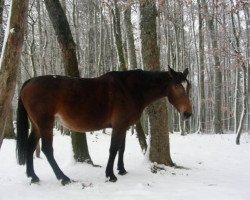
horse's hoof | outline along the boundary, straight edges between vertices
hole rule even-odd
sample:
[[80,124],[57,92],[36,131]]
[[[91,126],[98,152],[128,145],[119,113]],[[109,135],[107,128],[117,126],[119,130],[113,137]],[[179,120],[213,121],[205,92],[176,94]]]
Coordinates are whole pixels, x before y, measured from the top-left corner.
[[124,175],[128,174],[127,173],[127,172],[124,168],[123,170],[119,170],[118,174],[123,176]]
[[40,182],[40,179],[37,177],[33,177],[31,180],[31,184],[35,184]]
[[72,182],[71,181],[69,178],[64,178],[66,179],[62,179],[61,184],[64,186]]
[[117,181],[117,177],[115,175],[111,175],[109,181],[110,182],[116,182]]

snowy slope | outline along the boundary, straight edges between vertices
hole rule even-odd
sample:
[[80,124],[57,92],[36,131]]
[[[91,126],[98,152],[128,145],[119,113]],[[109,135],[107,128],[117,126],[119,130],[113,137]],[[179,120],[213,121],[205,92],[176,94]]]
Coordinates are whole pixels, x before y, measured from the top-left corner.
[[123,200],[150,200],[154,199],[161,200],[165,199],[184,200],[204,200],[208,199],[219,200],[245,200],[250,199],[250,145],[248,135],[246,134],[242,136],[242,143],[239,147],[235,145],[235,135],[199,135],[193,134],[184,137],[174,133],[170,137],[172,158],[175,163],[187,169],[176,169],[168,167],[155,174],[151,173],[150,168],[152,165],[145,158],[140,150],[138,142],[135,136],[128,133],[125,154],[125,166],[128,172],[127,176],[121,176],[117,175],[118,179],[116,183],[105,182],[105,167],[107,162],[110,140],[110,136],[95,132],[93,135],[89,134],[87,136],[91,155],[94,163],[102,166],[102,168],[93,167],[87,164],[81,164],[73,162],[70,137],[61,135],[56,133],[54,137],[54,143],[55,157],[64,173],[77,182],[71,184],[63,187],[56,179],[50,167],[43,154],[41,159],[35,158],[35,170],[41,181],[39,185],[30,185],[30,181],[25,174],[25,167],[17,165],[15,154],[15,141],[11,140],[5,140],[0,151],[0,200],[17,200],[21,199],[30,200],[63,200],[94,199],[111,200],[116,199]]

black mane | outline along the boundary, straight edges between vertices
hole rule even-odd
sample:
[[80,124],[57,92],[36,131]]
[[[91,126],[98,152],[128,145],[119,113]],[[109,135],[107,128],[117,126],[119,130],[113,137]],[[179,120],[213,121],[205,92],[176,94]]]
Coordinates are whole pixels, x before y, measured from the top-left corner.
[[116,71],[106,73],[109,74],[116,79],[120,81],[125,82],[129,81],[133,78],[137,78],[132,82],[139,80],[141,81],[142,80],[149,82],[161,84],[165,84],[167,82],[171,81],[171,77],[168,72],[154,71],[146,71],[139,69],[135,70],[123,71]]

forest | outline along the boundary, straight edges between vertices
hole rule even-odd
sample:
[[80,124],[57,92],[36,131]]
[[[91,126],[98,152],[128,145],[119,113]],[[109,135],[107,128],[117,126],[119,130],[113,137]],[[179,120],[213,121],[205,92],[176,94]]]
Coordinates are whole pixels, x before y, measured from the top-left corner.
[[[248,132],[250,128],[250,108],[249,97],[250,89],[249,44],[250,40],[249,27],[249,2],[240,0],[215,0],[211,1],[201,0],[194,1],[190,0],[166,1],[125,1],[115,0],[91,1],[63,0],[59,3],[66,18],[66,22],[60,21],[59,16],[56,22],[57,10],[49,9],[53,4],[49,1],[29,0],[27,4],[27,20],[22,20],[24,28],[23,44],[21,50],[19,66],[15,69],[11,76],[16,76],[12,103],[8,108],[8,115],[1,115],[6,121],[4,136],[8,138],[15,137],[13,123],[15,123],[17,98],[21,87],[25,80],[38,76],[50,74],[86,77],[96,77],[110,71],[121,71],[137,69],[167,71],[169,66],[178,71],[189,69],[189,79],[192,85],[190,95],[193,107],[193,115],[190,120],[182,121],[178,112],[166,101],[162,102],[168,111],[166,117],[161,111],[157,114],[159,119],[165,118],[167,122],[165,129],[169,132],[178,132],[182,135],[190,133],[213,133],[217,134],[230,133],[237,134],[237,144],[241,143],[239,139],[242,132]],[[150,132],[148,121],[150,108],[146,110],[136,127],[142,148],[146,148],[145,136]],[[10,13],[10,0],[1,0],[1,28],[1,39],[0,43],[3,49],[4,33],[8,31],[8,17]],[[65,59],[67,46],[74,45],[77,62],[72,64]],[[155,32],[155,46],[149,46],[148,38],[143,36],[144,31],[150,31]],[[64,23],[68,24],[69,28],[61,28],[55,24]],[[150,66],[145,58],[146,53],[152,57]],[[1,76],[3,77],[8,68],[1,67]],[[71,34],[71,38],[62,38],[67,31]],[[7,98],[3,95],[1,103],[2,107]],[[146,52],[150,49],[156,48],[156,52]],[[72,41],[65,45],[63,45],[63,40]],[[143,9],[144,4],[148,4],[148,9]],[[5,77],[0,81],[5,82]]]
[[[93,1],[61,0],[61,6],[68,22],[76,52],[78,72],[77,76],[84,77],[96,77],[110,71],[129,70],[136,69],[168,71],[168,65],[177,71],[182,71],[187,67],[190,73],[189,78],[192,86],[190,96],[193,106],[193,115],[190,120],[182,121],[177,111],[167,102],[168,114],[168,132],[178,132],[182,135],[190,133],[211,133],[220,134],[232,132],[238,135],[238,144],[240,133],[249,131],[250,125],[250,108],[249,97],[250,89],[249,44],[250,40],[249,27],[249,2],[241,0],[218,0],[208,1],[204,0],[152,1],[155,7],[155,12],[152,6],[143,15],[142,8],[146,1],[129,1],[113,0]],[[16,70],[16,78],[15,95],[9,108],[8,116],[4,133],[5,137],[14,137],[13,123],[15,119],[16,101],[21,87],[25,80],[38,76],[49,74],[66,75],[72,75],[65,65],[65,61],[58,31],[54,26],[53,21],[54,16],[50,17],[46,8],[46,1],[29,0],[27,11],[27,23],[23,22],[25,27],[24,38],[19,65]],[[143,55],[147,48],[147,41],[143,38],[143,17],[151,23],[148,28],[156,29],[156,41],[159,63],[153,60],[155,67],[150,67],[144,62]],[[1,0],[1,18],[0,23],[1,39],[0,43],[3,48],[4,34],[8,28],[7,21],[10,10],[10,0]],[[146,111],[141,120],[142,132],[148,136],[148,116]],[[0,75],[4,76],[4,67],[2,67]],[[49,0],[47,5],[51,5]]]
[[[192,87],[191,97],[194,107],[194,115],[190,121],[184,124],[180,120],[178,114],[169,105],[169,131],[178,131],[183,134],[191,132],[212,133],[221,133],[231,131],[236,132],[241,129],[249,131],[249,90],[249,1],[196,1],[179,1],[157,1],[157,39],[160,55],[160,70],[167,70],[168,64],[177,70],[182,70],[186,67],[190,68]],[[113,70],[126,70],[140,68],[144,69],[142,64],[140,29],[140,11],[137,1],[70,1],[62,0],[61,4],[67,16],[76,46],[78,64],[81,77],[94,77]],[[47,74],[65,74],[59,46],[57,42],[55,33],[44,4],[42,1],[29,1],[28,19],[18,76],[18,89],[25,80],[35,76]],[[3,44],[4,30],[6,26],[10,2],[2,0],[1,23],[1,39]]]
[[[191,120],[184,125],[180,121],[177,113],[169,106],[169,127],[170,131],[212,133],[221,133],[231,131],[237,132],[240,127],[245,131],[249,129],[249,107],[247,102],[249,90],[249,2],[237,0],[219,1],[221,0],[205,1],[177,0],[179,1],[157,1],[157,39],[160,55],[160,70],[167,70],[168,65],[179,71],[189,68],[192,87],[191,97],[193,102],[194,114]],[[137,1],[92,1],[62,0],[61,4],[66,14],[74,40],[76,45],[78,64],[81,77],[95,77],[109,71],[143,68],[141,49],[140,26],[140,11]],[[32,77],[47,74],[65,74],[62,61],[61,54],[54,30],[43,2],[34,0],[29,2],[28,19],[18,76],[18,87],[26,80]],[[1,39],[3,44],[4,30],[6,26],[8,13],[10,5],[7,0],[2,0],[1,23]],[[246,117],[241,123],[242,114]],[[119,51],[123,52],[121,60]]]
[[[157,190],[153,190],[152,194],[161,193],[165,185],[164,174],[169,178],[175,176],[181,178],[190,174],[201,181],[203,177],[194,170],[189,171],[188,165],[194,169],[203,170],[214,178],[221,175],[217,172],[213,174],[215,168],[209,168],[217,161],[215,166],[219,168],[226,165],[232,166],[225,171],[234,175],[237,166],[231,163],[230,158],[235,159],[240,155],[240,160],[247,166],[247,161],[244,156],[249,145],[248,139],[250,128],[250,2],[246,0],[0,0],[0,159],[8,158],[2,152],[7,152],[11,149],[16,135],[17,104],[21,89],[26,80],[43,75],[60,75],[85,78],[94,78],[111,71],[126,71],[140,69],[147,71],[168,71],[170,66],[173,70],[185,73],[187,68],[189,72],[187,78],[191,84],[189,96],[192,106],[192,116],[187,120],[183,120],[179,112],[164,97],[152,104],[145,109],[139,121],[129,128],[128,140],[135,146],[128,145],[130,156],[138,145],[139,153],[135,151],[136,156],[128,158],[133,164],[128,166],[138,171],[133,176],[141,175],[132,160],[136,160],[142,170],[150,180],[141,177],[143,182],[135,187],[144,192],[156,182],[163,183],[162,187],[158,185]],[[72,148],[72,157],[75,162],[87,163],[94,167],[99,159],[101,163],[105,160],[98,151],[97,141],[103,146],[108,148],[109,142],[104,142],[110,134],[110,129],[100,130],[98,135],[94,132],[81,134],[65,128],[59,123],[55,123],[55,153],[59,158],[59,162],[63,163],[64,156],[58,153],[57,147],[68,156],[64,148]],[[223,181],[214,182],[207,177],[210,182],[205,185],[199,182],[194,182],[205,194],[208,187],[219,186],[219,194]],[[245,199],[249,194],[245,188],[248,181],[244,181],[241,197],[237,186],[230,199]],[[82,189],[86,187],[90,190],[104,187],[100,180],[94,178],[93,182],[81,184]],[[151,174],[159,174],[164,176],[156,178],[149,174],[142,159],[149,157]],[[0,185],[2,185],[1,177],[12,185],[14,177],[5,177],[4,170],[7,166],[3,165],[0,175]],[[87,180],[96,174],[100,173],[98,169],[86,168],[91,171]],[[182,186],[187,187],[184,193],[188,194],[188,189],[193,190],[186,178]],[[215,156],[218,152],[225,158],[223,162],[217,157],[204,156],[211,153]],[[233,188],[228,173],[221,176],[229,181],[231,185],[225,188]],[[40,153],[40,143],[36,148],[36,157],[43,157]],[[11,168],[19,178],[21,168]],[[245,177],[243,172],[236,176],[240,182]],[[181,152],[175,147],[184,147],[187,152]],[[77,177],[80,170],[74,165],[76,171],[73,177]],[[130,186],[119,185],[125,190],[129,189]],[[217,199],[228,199],[229,195],[221,198],[217,195]],[[44,166],[41,160],[36,160],[40,166]],[[131,184],[137,183],[137,178],[132,179]],[[207,144],[210,152],[203,148]],[[187,160],[195,154],[194,160]],[[15,155],[7,163],[13,162]],[[70,144],[65,145],[62,138]],[[224,141],[231,141],[230,146]],[[100,155],[94,157],[93,152]],[[93,200],[101,197],[93,196]],[[178,165],[184,161],[184,166]],[[175,179],[173,185],[178,185]],[[132,191],[132,196],[138,193]],[[174,150],[170,152],[170,145]],[[238,170],[245,171],[244,167]],[[190,200],[195,196],[190,195]],[[184,142],[190,142],[191,146]]]

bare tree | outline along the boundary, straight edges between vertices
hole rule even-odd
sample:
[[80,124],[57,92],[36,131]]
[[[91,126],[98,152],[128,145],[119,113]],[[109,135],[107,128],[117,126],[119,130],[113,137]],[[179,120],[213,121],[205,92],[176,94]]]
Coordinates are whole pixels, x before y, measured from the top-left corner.
[[120,11],[117,4],[117,0],[114,0],[114,9],[112,9],[113,20],[114,30],[115,41],[118,54],[119,60],[119,70],[123,71],[127,70],[127,68],[125,60],[125,56],[123,50],[122,35],[121,28],[120,15]]
[[131,22],[131,5],[128,5],[125,11],[124,12],[124,20],[126,29],[127,41],[128,51],[127,49],[128,55],[128,57],[130,69],[137,69],[137,62],[135,46],[134,41],[133,26]]
[[215,74],[214,83],[214,99],[215,103],[214,110],[214,132],[219,134],[223,133],[223,129],[222,124],[223,124],[222,119],[221,109],[222,101],[222,68],[220,58],[217,52],[219,46],[218,45],[217,31],[215,23],[216,21],[216,13],[216,9],[212,9],[212,13],[210,13],[208,8],[208,4],[206,0],[202,0],[202,4],[204,9],[205,17],[209,32],[210,32],[210,36],[212,44],[214,61],[214,70]]
[[4,37],[3,22],[3,12],[5,1],[6,0],[0,0],[0,53],[2,52],[2,48]]
[[9,17],[10,18],[8,27],[6,31],[6,38],[1,57],[0,70],[0,129],[0,146],[1,148],[4,131],[6,121],[14,93],[15,90],[17,74],[20,61],[21,51],[23,45],[25,28],[26,28],[27,18],[28,4],[29,0],[12,0],[12,4],[10,12]]
[[[149,157],[150,161],[158,163],[158,164],[173,165],[173,163],[170,154],[169,137],[167,121],[167,112],[166,101],[167,100],[163,99],[151,105],[148,107],[149,115],[150,131],[151,137],[150,142]],[[140,3],[141,19],[140,27],[141,27],[142,52],[142,57],[143,61],[144,69],[149,70],[160,70],[159,48],[157,44],[156,20],[157,14],[156,6],[154,1],[146,0]]]
[[[240,26],[239,25],[237,30],[235,19],[235,14],[238,20],[238,25],[242,23],[240,23],[239,11],[236,9],[236,10],[231,12],[231,16],[232,28],[234,38],[234,42],[231,42],[232,46],[233,47],[236,59],[236,68],[237,68],[236,72],[237,82],[243,82],[242,83],[242,84],[237,83],[236,86],[236,102],[240,102],[241,108],[241,114],[239,118],[239,120],[237,120],[238,111],[238,105],[234,106],[237,108],[237,112],[235,109],[235,121],[238,123],[235,123],[235,132],[237,135],[236,140],[236,144],[240,145],[240,139],[243,127],[243,122],[245,121],[246,115],[247,106],[246,91],[247,90],[246,85],[246,73],[247,73],[245,61],[241,58],[245,58],[242,54],[241,49],[242,49],[240,44],[241,36],[242,31]],[[240,86],[241,87],[242,95],[242,99],[241,97],[238,101],[238,94],[240,90]],[[239,69],[241,69],[242,73],[242,77],[241,81],[239,80],[240,78],[239,73]],[[233,1],[234,0],[231,0],[231,8],[235,7]]]
[[200,92],[200,114],[199,112],[200,118],[199,117],[200,125],[200,132],[204,133],[206,128],[205,124],[206,124],[205,102],[205,82],[204,84],[205,78],[205,59],[204,40],[204,16],[202,15],[202,11],[201,7],[202,7],[200,0],[197,0],[198,7],[199,33],[199,74]]

